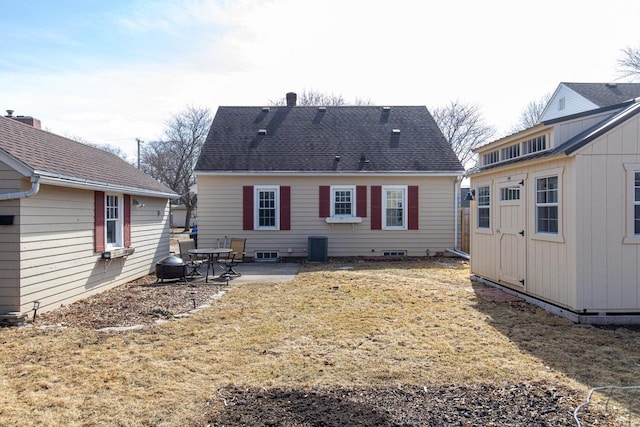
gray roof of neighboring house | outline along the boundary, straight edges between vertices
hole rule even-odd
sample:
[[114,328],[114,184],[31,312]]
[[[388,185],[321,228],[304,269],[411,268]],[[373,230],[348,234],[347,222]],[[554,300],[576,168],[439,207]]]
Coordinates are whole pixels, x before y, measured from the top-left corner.
[[64,181],[81,183],[102,187],[116,187],[122,189],[137,189],[159,196],[175,196],[175,192],[117,156],[100,149],[65,138],[18,121],[14,118],[0,117],[0,152],[4,151],[33,171],[47,177],[58,178]]
[[220,107],[216,114],[196,167],[196,171],[237,172],[243,171],[296,172],[302,173],[323,172],[444,172],[462,173],[464,169],[425,106],[400,106],[384,107],[362,106],[338,106],[316,107],[294,106],[290,107]]
[[635,98],[640,97],[640,83],[571,83],[563,82],[563,84],[587,99],[600,107],[604,107],[619,104],[625,101]]

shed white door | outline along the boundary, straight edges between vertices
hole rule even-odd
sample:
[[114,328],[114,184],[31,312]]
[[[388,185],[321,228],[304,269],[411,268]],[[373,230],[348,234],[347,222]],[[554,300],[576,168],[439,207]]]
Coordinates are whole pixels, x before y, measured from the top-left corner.
[[525,286],[526,260],[525,217],[524,194],[525,188],[523,180],[498,183],[498,213],[497,217],[498,259],[498,278],[500,282],[521,287]]

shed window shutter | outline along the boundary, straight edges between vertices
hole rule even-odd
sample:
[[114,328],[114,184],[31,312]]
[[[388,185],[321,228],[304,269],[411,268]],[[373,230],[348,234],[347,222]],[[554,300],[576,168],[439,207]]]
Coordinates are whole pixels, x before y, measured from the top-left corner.
[[356,186],[356,204],[357,202],[356,211],[356,217],[367,217],[367,186]]
[[290,230],[291,228],[290,219],[291,195],[291,186],[280,186],[280,230]]
[[382,230],[382,186],[371,186],[371,230]]
[[124,243],[124,247],[131,247],[131,197],[129,194],[125,194],[123,198],[124,208],[124,219],[123,223]]
[[100,191],[94,191],[94,244],[95,252],[103,252],[105,249],[105,193]]
[[331,205],[330,196],[330,186],[319,186],[319,217],[325,218],[330,216]]
[[419,218],[419,190],[418,186],[408,186],[408,230],[418,230]]
[[243,186],[243,230],[254,230],[254,193],[253,186]]

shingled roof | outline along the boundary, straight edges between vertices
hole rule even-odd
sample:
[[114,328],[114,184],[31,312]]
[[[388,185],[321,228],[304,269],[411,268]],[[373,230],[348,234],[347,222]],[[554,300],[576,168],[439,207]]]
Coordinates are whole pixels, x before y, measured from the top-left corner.
[[564,82],[563,84],[574,91],[595,104],[599,107],[605,107],[615,105],[635,98],[640,97],[640,83],[570,83]]
[[424,173],[441,173],[462,174],[464,169],[425,106],[399,106],[385,107],[363,106],[337,106],[319,107],[291,106],[287,107],[219,107],[196,166],[196,172],[276,172],[321,173],[371,172]]
[[115,155],[91,146],[77,142],[31,126],[14,119],[0,116],[0,154],[15,159],[34,174],[50,178],[96,187],[119,189],[123,191],[136,190],[153,195],[165,197],[176,197],[175,193],[170,189]]

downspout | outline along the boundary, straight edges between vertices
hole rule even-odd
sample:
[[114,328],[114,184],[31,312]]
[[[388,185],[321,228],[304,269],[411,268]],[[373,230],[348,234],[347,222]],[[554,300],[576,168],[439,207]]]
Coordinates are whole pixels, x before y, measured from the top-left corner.
[[457,176],[454,182],[454,240],[454,246],[455,250],[460,250],[459,239],[458,223],[459,221],[459,211],[458,202],[459,198],[458,195],[459,191],[458,184],[462,181],[463,177],[461,176]]
[[33,196],[39,192],[40,186],[40,177],[36,175],[31,177],[31,183],[32,185],[30,190],[19,192],[0,193],[0,201],[18,199],[25,198]]

